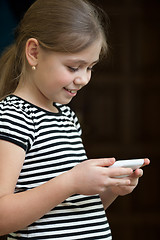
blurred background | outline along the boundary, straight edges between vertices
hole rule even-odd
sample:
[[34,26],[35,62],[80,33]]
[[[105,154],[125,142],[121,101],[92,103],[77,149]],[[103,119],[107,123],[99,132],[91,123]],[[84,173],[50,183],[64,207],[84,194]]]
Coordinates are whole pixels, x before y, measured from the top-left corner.
[[[109,55],[94,69],[92,80],[77,96],[70,105],[78,115],[83,129],[83,138],[87,153],[89,158],[114,157],[117,159],[127,159],[148,157],[151,161],[151,165],[144,169],[144,176],[140,179],[140,183],[133,193],[127,196],[119,197],[106,212],[109,219],[113,235],[113,240],[158,240],[160,235],[160,196],[159,192],[160,150],[160,45],[160,0],[93,0],[91,1],[101,7],[109,16],[108,38],[109,48]],[[31,0],[0,0],[0,52],[13,41],[14,35],[14,29],[26,10],[35,1]]]

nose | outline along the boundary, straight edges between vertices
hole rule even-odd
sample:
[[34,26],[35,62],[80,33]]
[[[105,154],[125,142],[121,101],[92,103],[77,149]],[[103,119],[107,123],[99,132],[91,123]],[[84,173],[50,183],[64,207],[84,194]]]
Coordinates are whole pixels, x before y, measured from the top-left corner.
[[75,85],[80,85],[82,87],[88,84],[90,80],[91,76],[91,73],[90,72],[86,72],[82,74],[79,74],[79,75],[75,77],[74,82]]

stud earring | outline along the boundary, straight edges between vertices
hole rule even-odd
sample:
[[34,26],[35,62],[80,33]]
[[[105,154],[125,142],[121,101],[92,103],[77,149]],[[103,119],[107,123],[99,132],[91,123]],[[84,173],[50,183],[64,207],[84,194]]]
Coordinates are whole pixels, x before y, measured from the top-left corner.
[[35,71],[36,70],[36,66],[32,66],[32,70]]

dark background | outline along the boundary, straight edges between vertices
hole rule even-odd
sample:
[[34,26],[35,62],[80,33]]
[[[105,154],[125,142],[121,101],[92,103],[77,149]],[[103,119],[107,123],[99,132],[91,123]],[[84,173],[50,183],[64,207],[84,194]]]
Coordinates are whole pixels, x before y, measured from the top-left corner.
[[[101,62],[95,69],[92,80],[78,95],[72,102],[71,105],[78,115],[82,125],[84,142],[89,158],[110,157],[114,156],[118,159],[138,158],[149,157],[151,161],[151,165],[144,169],[144,176],[141,178],[140,183],[133,193],[127,196],[118,198],[107,211],[107,215],[109,219],[113,235],[113,240],[158,240],[160,233],[160,196],[159,192],[160,146],[160,58],[160,4],[159,0],[91,0],[104,9],[109,16],[110,21],[109,25],[108,40],[110,48],[108,57]],[[0,0],[0,52],[13,41],[13,30],[21,17],[33,0]]]

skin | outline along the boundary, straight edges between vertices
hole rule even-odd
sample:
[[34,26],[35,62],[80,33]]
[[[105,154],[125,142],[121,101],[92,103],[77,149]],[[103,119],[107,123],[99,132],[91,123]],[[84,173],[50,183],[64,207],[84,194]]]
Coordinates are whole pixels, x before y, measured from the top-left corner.
[[[53,112],[57,112],[57,109],[53,106],[53,102],[56,102],[64,104],[68,104],[81,88],[85,86],[90,81],[92,68],[96,64],[99,59],[99,55],[101,48],[101,41],[96,42],[90,47],[76,54],[69,54],[56,52],[46,51],[42,50],[39,45],[37,40],[33,39],[29,39],[26,45],[26,57],[30,66],[29,65],[26,74],[20,80],[18,87],[15,92],[16,95],[20,96],[33,103],[45,109]],[[34,72],[31,68],[31,66],[35,66],[36,70]],[[67,89],[73,92],[67,91]]]
[[[91,159],[83,162],[77,165],[69,171],[64,173],[40,186],[28,191],[14,194],[15,186],[25,159],[25,153],[23,149],[16,145],[6,141],[0,140],[0,230],[0,235],[4,235],[25,227],[32,223],[41,217],[46,213],[73,194],[82,194],[87,195],[100,194],[105,210],[117,197],[131,193],[138,184],[138,180],[143,174],[143,169],[138,169],[133,173],[132,169],[128,168],[106,168],[115,162],[114,158]],[[69,103],[79,90],[89,82],[91,77],[91,68],[95,65],[98,60],[101,47],[101,40],[96,42],[88,48],[76,54],[69,54],[53,52],[47,52],[41,49],[36,39],[29,39],[26,44],[26,58],[28,62],[27,71],[20,80],[20,82],[14,94],[23,98],[40,107],[52,112],[59,111],[53,106],[53,102],[57,102],[65,104]],[[114,178],[118,175],[129,175],[131,176],[124,178]],[[144,166],[149,164],[149,160],[145,159]],[[36,70],[32,70],[31,66],[36,66]]]

